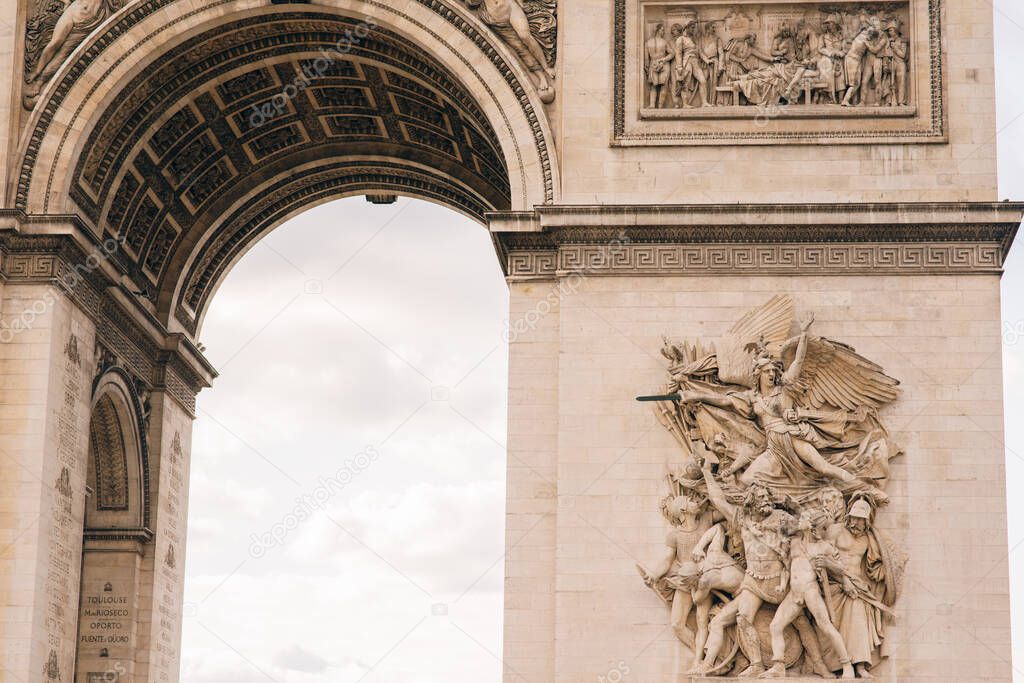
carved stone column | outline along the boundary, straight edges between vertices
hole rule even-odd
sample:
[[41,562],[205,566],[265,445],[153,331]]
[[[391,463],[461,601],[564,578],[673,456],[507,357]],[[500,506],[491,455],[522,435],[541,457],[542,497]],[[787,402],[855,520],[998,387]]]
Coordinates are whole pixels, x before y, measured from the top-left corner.
[[0,444],[0,476],[5,513],[0,518],[0,584],[3,594],[4,666],[18,680],[28,680],[89,681],[91,673],[122,681],[176,681],[178,674],[189,446],[196,394],[215,374],[191,343],[158,327],[107,274],[108,260],[79,245],[72,225],[67,236],[20,236],[15,233],[0,234]]
[[[678,374],[687,363],[663,356],[663,334],[678,344],[715,343],[745,315],[777,297],[799,315],[815,313],[814,334],[848,344],[901,382],[899,398],[885,397],[877,413],[903,454],[893,457],[886,488],[890,501],[871,514],[874,527],[910,559],[905,576],[894,561],[894,578],[905,582],[871,671],[881,680],[940,681],[953,661],[971,680],[1009,680],[1009,606],[1005,542],[1003,458],[1001,427],[999,276],[1022,206],[1005,204],[812,205],[551,207],[493,217],[492,228],[512,291],[509,462],[509,575],[506,581],[506,681],[683,680],[695,661],[682,630],[675,635],[665,603],[637,576],[637,564],[648,568],[664,554],[669,527],[658,508],[666,501],[666,466],[678,466],[680,478],[695,479],[683,446],[636,395],[660,393],[670,364]],[[986,628],[986,648],[982,649],[960,629]],[[811,670],[808,657],[786,664],[792,676]],[[772,606],[755,621],[766,641]],[[557,415],[556,451],[547,434]],[[799,326],[787,318],[785,335],[799,334]],[[690,359],[692,371],[705,378],[706,367]],[[527,510],[538,527],[524,535]],[[683,432],[677,439],[700,441],[700,434]],[[745,382],[752,365],[744,359],[741,370]],[[547,626],[547,604],[553,606],[553,626]]]

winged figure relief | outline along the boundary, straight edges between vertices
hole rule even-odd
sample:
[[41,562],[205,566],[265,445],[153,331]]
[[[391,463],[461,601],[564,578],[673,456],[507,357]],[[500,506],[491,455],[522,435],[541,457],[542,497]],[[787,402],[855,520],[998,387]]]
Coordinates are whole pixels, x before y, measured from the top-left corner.
[[668,493],[660,507],[671,526],[663,558],[651,568],[637,565],[642,579],[670,606],[672,627],[680,641],[692,650],[692,674],[785,677],[790,669],[825,677],[866,678],[884,656],[881,646],[898,597],[907,560],[904,551],[873,525],[876,510],[890,502],[885,490],[890,476],[890,461],[899,454],[878,412],[899,397],[899,382],[847,344],[811,333],[813,315],[796,321],[793,298],[779,294],[743,316],[715,341],[665,342],[662,353],[668,361],[668,380],[660,394],[638,398],[654,403],[657,417],[681,445],[681,455],[667,463]]
[[523,8],[527,16],[532,35],[540,44],[545,55],[545,62],[548,67],[554,68],[557,60],[557,0],[523,0]]
[[797,335],[789,334],[795,323],[793,302],[790,296],[777,296],[745,315],[712,345],[667,343],[661,353],[670,360],[668,392],[657,397],[659,417],[690,453],[695,438],[718,459],[720,454],[731,462],[721,472],[746,484],[758,481],[798,500],[814,494],[822,485],[835,485],[847,494],[860,490],[881,502],[887,500],[882,490],[888,478],[888,460],[897,454],[876,412],[899,395],[899,382],[849,345],[811,334],[812,316],[801,321]]

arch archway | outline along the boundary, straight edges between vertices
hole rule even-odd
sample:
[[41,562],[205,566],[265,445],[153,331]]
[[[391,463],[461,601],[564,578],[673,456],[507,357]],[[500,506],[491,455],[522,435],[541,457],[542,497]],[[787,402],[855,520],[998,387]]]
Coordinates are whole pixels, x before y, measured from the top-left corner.
[[131,374],[117,366],[104,369],[94,382],[89,432],[81,575],[79,597],[78,634],[75,665],[75,680],[90,680],[97,676],[130,677],[136,673],[134,653],[138,646],[140,594],[144,581],[143,575],[146,546],[152,541],[149,476],[149,453],[144,405]]
[[149,0],[110,17],[102,30],[83,43],[42,92],[21,148],[21,173],[11,190],[18,207],[29,214],[77,214],[97,237],[123,240],[117,259],[162,325],[195,337],[211,293],[233,262],[259,237],[304,207],[352,194],[407,195],[442,203],[483,223],[488,211],[525,210],[555,200],[557,184],[553,145],[538,95],[517,60],[469,13],[452,1],[420,0],[398,7],[376,2],[339,2],[339,6],[271,5],[253,1],[208,3],[198,10],[183,0]]
[[143,404],[131,376],[118,366],[106,369],[94,382],[93,403],[89,431],[89,463],[87,469],[87,485],[92,493],[85,512],[86,535],[99,537],[110,531],[116,531],[118,535],[136,534],[142,542],[150,538],[149,461]]
[[[118,552],[135,553],[136,587],[123,589],[138,602],[137,643],[130,658],[137,680],[175,679],[180,631],[182,570],[174,560],[184,541],[183,484],[187,481],[189,437],[197,392],[217,374],[201,354],[198,338],[203,316],[214,292],[233,264],[264,235],[303,209],[341,197],[405,195],[442,204],[487,225],[489,212],[524,211],[556,201],[559,187],[553,139],[538,92],[518,57],[459,0],[332,0],[329,4],[277,3],[267,0],[137,0],[108,15],[48,79],[26,121],[7,194],[20,228],[4,238],[19,258],[55,267],[48,276],[74,298],[84,314],[73,325],[85,349],[110,349],[113,364],[125,368],[125,383],[152,393],[152,421],[136,437],[114,428],[97,432],[97,446],[118,478],[93,478],[94,490],[111,497],[133,495],[120,476],[133,467],[153,484],[152,507],[99,509],[87,516],[86,543],[124,545]],[[129,424],[112,391],[97,403],[96,419],[113,426]],[[50,671],[67,671],[75,666],[67,652],[39,651]],[[152,443],[153,462],[134,465],[127,452],[136,444]],[[51,627],[63,643],[75,626],[70,617]],[[81,596],[96,592],[88,571],[82,573]],[[81,453],[81,480],[97,463]],[[88,379],[89,361],[75,367]],[[41,271],[30,266],[25,275],[35,279]]]

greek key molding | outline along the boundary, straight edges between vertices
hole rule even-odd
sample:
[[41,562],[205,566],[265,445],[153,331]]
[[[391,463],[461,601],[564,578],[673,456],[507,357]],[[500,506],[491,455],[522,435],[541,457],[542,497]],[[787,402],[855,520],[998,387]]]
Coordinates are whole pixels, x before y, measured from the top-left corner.
[[586,244],[564,245],[549,251],[509,251],[506,261],[508,278],[515,279],[550,278],[571,273],[594,275],[650,275],[791,274],[812,275],[827,274],[994,274],[1002,271],[1003,253],[999,244],[967,243],[917,244],[911,243],[866,244],[637,244],[615,245]]
[[[191,415],[195,414],[196,396],[208,383],[178,353],[167,350],[130,315],[108,291],[111,284],[102,274],[81,266],[90,256],[68,235],[28,235],[0,234],[0,281],[33,284],[48,284],[75,303],[95,324],[97,340],[114,355],[119,365],[153,389],[165,391]],[[162,329],[154,317],[147,321],[157,329]]]

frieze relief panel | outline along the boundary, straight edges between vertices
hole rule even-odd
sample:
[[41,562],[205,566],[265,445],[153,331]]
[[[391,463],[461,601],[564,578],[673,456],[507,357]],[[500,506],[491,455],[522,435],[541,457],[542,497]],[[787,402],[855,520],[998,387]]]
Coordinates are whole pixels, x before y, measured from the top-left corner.
[[668,361],[667,383],[657,395],[638,398],[653,403],[657,417],[679,444],[679,454],[667,463],[666,490],[660,510],[671,526],[660,560],[637,568],[643,580],[671,610],[667,617],[676,636],[692,652],[692,674],[779,678],[794,674],[865,679],[887,657],[886,636],[894,617],[908,558],[904,548],[875,525],[880,510],[889,504],[890,461],[903,454],[886,429],[884,408],[899,398],[899,382],[849,345],[814,334],[811,312],[796,322],[792,297],[779,294],[742,317],[720,339],[665,343],[662,353]]
[[940,0],[907,0],[899,2],[717,2],[616,0],[615,89],[615,142],[619,145],[749,143],[854,143],[885,139],[896,141],[943,141],[944,135],[939,38]]

